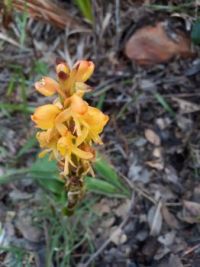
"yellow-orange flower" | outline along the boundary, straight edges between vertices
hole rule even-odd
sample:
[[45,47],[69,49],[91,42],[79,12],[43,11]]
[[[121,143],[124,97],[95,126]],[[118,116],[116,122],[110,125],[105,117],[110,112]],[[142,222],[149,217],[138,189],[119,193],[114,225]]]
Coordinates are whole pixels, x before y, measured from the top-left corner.
[[45,76],[41,81],[35,83],[36,90],[45,96],[51,96],[56,93],[59,95],[53,103],[44,105],[37,108],[31,118],[36,125],[36,127],[41,129],[36,136],[41,148],[43,149],[39,156],[42,157],[49,152],[51,159],[56,159],[61,169],[61,174],[66,181],[66,187],[69,191],[69,206],[73,207],[79,198],[78,193],[82,194],[83,177],[89,172],[93,174],[91,163],[95,156],[95,151],[93,147],[93,143],[102,144],[100,134],[110,118],[98,109],[90,106],[83,98],[84,94],[90,90],[90,87],[85,83],[93,73],[94,69],[94,64],[90,61],[80,60],[70,69],[68,65],[64,63],[58,64],[56,68],[57,76],[57,81]]
[[57,145],[57,141],[59,137],[60,137],[58,132],[53,128],[51,128],[46,131],[38,132],[36,135],[36,137],[40,145],[40,147],[44,149],[39,155],[39,157],[44,157],[47,153],[51,153],[51,157],[57,159],[58,159]]
[[77,82],[84,82],[88,80],[90,78],[94,71],[94,63],[90,61],[86,61],[82,60],[77,62],[76,63],[73,67],[71,72],[71,76],[75,76],[76,83]]
[[63,91],[67,93],[68,96],[76,91],[78,87],[83,91],[87,91],[88,87],[84,85],[84,82],[88,80],[92,74],[94,70],[94,66],[93,62],[89,61],[88,61],[83,60],[79,61],[73,66],[71,70],[69,68],[67,64],[63,63],[58,64],[56,68],[57,73],[59,82],[61,87]]
[[102,143],[100,136],[99,136],[103,129],[107,123],[109,119],[110,118],[98,109],[93,107],[89,107],[87,112],[83,115],[82,121],[83,121],[85,125],[87,125],[89,133],[88,131],[88,134],[87,139],[90,140],[94,140],[92,141],[99,144],[103,144]]
[[57,144],[57,148],[61,155],[64,157],[65,161],[64,171],[63,173],[64,175],[68,175],[69,171],[69,163],[73,166],[75,167],[75,163],[73,162],[72,157],[73,154],[77,156],[77,158],[81,159],[85,159],[88,160],[93,158],[93,154],[91,152],[85,151],[79,148],[78,149],[79,141],[79,140],[69,132],[64,136],[63,136],[59,139]]
[[31,117],[32,120],[36,123],[36,127],[40,128],[45,130],[46,129],[52,128],[54,126],[54,122],[56,117],[60,111],[60,109],[55,105],[51,104],[47,104],[37,108],[35,112]]
[[59,91],[59,86],[58,82],[57,82],[51,78],[49,77],[43,77],[40,81],[36,82],[35,85],[36,90],[45,96],[51,96],[57,92]]

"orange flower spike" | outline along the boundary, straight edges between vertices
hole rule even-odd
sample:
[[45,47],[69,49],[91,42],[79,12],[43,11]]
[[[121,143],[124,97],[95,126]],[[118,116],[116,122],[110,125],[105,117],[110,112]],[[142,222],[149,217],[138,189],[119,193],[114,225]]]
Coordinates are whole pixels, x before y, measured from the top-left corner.
[[81,60],[77,62],[76,63],[73,67],[72,72],[74,73],[76,82],[84,82],[88,80],[90,78],[94,71],[95,66],[93,62],[91,61]]
[[43,77],[40,81],[36,82],[35,85],[36,90],[42,94],[42,95],[47,96],[51,96],[56,93],[59,89],[59,85],[56,81],[49,77]]
[[40,128],[45,130],[46,129],[52,128],[54,125],[56,116],[61,112],[59,108],[57,106],[50,104],[46,104],[48,105],[44,105],[37,108],[34,113],[31,117],[32,121],[33,121],[36,123],[36,127]]

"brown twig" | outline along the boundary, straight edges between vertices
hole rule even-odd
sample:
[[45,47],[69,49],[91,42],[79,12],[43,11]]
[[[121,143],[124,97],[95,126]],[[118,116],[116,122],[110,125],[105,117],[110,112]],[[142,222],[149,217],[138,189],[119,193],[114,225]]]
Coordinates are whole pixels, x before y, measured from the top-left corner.
[[189,254],[190,254],[196,250],[200,248],[200,244],[198,244],[194,246],[190,248],[189,248],[183,253],[183,257],[188,255]]
[[155,199],[146,192],[137,186],[133,183],[126,177],[122,174],[120,172],[120,177],[122,177],[124,181],[128,186],[130,189],[145,197],[146,198],[155,205],[159,204],[158,203]]

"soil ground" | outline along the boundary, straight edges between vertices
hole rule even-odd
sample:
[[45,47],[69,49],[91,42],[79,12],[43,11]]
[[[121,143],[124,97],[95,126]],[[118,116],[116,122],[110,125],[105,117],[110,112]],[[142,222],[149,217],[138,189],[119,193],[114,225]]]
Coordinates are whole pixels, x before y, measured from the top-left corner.
[[[14,11],[11,22],[7,28],[1,21],[0,44],[0,170],[1,175],[13,170],[22,170],[30,166],[35,159],[39,149],[33,138],[35,131],[29,115],[36,106],[45,103],[45,99],[35,92],[33,85],[42,75],[54,76],[54,66],[57,58],[66,59],[70,64],[79,59],[85,58],[93,60],[96,66],[95,72],[89,83],[95,89],[88,97],[88,101],[95,106],[98,105],[110,117],[110,121],[103,135],[104,146],[101,150],[124,179],[132,184],[132,200],[127,200],[96,196],[92,194],[87,195],[78,213],[71,218],[61,219],[55,203],[35,182],[29,179],[23,179],[4,184],[0,189],[0,217],[1,223],[0,246],[0,266],[48,266],[142,267],[200,267],[200,230],[199,226],[200,206],[200,134],[199,130],[200,120],[200,107],[198,46],[193,47],[196,55],[191,58],[181,59],[177,56],[168,62],[147,67],[142,67],[130,61],[124,54],[124,47],[129,36],[138,28],[161,19],[169,20],[175,12],[191,23],[198,14],[199,5],[198,1],[174,1],[115,1],[93,1],[95,20],[93,26],[87,23],[72,1],[57,1],[57,6],[67,10],[77,21],[78,25],[64,30],[49,18],[44,22],[24,15],[18,11]],[[66,232],[58,234],[60,223]],[[13,177],[20,175],[13,171]],[[68,253],[62,248],[68,246]],[[23,145],[29,140],[27,148]]]

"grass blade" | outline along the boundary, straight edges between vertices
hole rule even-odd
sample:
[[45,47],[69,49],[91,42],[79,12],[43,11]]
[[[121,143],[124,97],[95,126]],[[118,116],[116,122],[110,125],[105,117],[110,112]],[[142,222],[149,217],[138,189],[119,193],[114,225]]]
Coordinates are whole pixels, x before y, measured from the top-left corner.
[[160,103],[162,107],[174,117],[176,116],[176,115],[174,111],[167,102],[163,96],[158,93],[154,93],[154,96],[159,103]]

